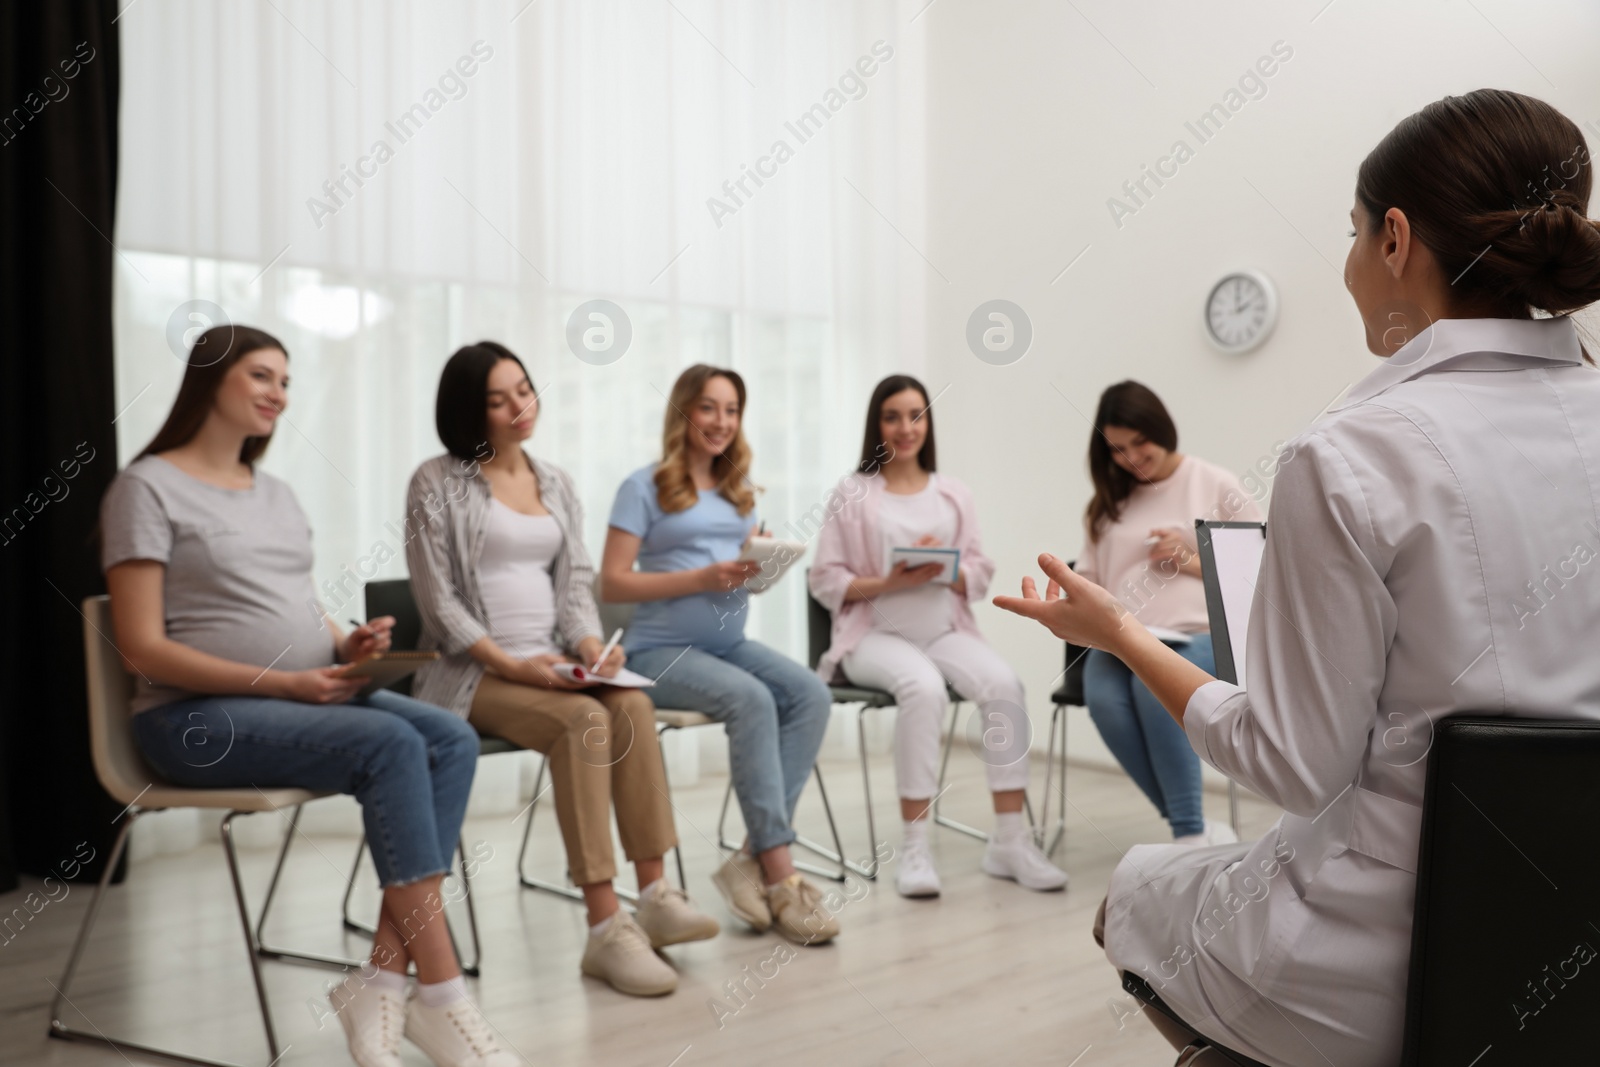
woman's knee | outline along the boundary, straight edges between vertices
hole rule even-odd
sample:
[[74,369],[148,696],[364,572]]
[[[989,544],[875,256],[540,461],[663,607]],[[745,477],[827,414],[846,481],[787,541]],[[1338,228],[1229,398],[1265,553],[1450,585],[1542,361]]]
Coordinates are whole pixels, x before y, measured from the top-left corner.
[[1127,731],[1134,726],[1135,714],[1131,704],[1102,700],[1088,699],[1087,709],[1092,723],[1101,734]]
[[551,749],[551,756],[567,755],[572,763],[596,767],[607,767],[623,754],[632,741],[633,730],[631,720],[623,713],[597,698],[586,695],[583,701],[563,718],[563,729],[555,745]]
[[775,723],[777,718],[777,704],[772,692],[754,676],[747,674],[721,687],[710,698],[709,702],[713,709],[712,717],[724,722],[730,730],[762,724]]
[[641,691],[636,689],[617,689],[611,691],[614,695],[608,695],[607,702],[614,718],[627,721],[636,729],[654,729],[655,721],[655,709],[653,701]]
[[[362,739],[363,761],[371,777],[422,781],[426,780],[430,771],[430,745],[422,733],[403,719],[385,717],[374,722]],[[436,756],[454,758],[450,750],[435,748]]]
[[439,713],[422,724],[412,727],[412,731],[422,740],[429,764],[435,770],[448,768],[456,770],[473,767],[479,755],[481,743],[477,731],[466,720],[440,708]]
[[828,685],[813,673],[808,671],[805,675],[801,690],[802,700],[807,707],[815,709],[820,708],[825,711],[832,707],[832,692]]

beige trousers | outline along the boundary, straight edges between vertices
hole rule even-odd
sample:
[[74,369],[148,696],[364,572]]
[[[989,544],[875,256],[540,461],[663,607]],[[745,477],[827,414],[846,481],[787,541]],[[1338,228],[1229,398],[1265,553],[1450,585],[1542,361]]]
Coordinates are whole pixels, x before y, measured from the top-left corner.
[[580,886],[608,881],[617,875],[611,832],[611,812],[614,805],[619,837],[629,862],[660,857],[677,844],[651,699],[641,690],[603,686],[585,690],[555,690],[519,684],[486,674],[476,691],[468,720],[480,734],[497,737],[545,755],[572,881]]

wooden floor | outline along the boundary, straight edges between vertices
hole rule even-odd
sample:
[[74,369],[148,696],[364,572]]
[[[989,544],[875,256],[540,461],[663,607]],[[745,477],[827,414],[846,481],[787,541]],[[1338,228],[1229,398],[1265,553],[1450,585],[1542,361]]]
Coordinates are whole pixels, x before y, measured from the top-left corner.
[[[1088,930],[1115,863],[1130,844],[1169,839],[1163,823],[1125,776],[1077,766],[1071,770],[1066,838],[1056,856],[1073,878],[1067,893],[1037,894],[979,872],[982,843],[947,829],[935,831],[933,848],[945,891],[936,901],[907,901],[893,892],[892,868],[875,884],[851,878],[839,916],[844,933],[833,945],[778,954],[779,937],[753,934],[732,919],[708,879],[719,861],[712,839],[724,783],[712,776],[676,795],[691,896],[725,925],[717,940],[667,950],[682,976],[676,994],[651,1001],[626,997],[578,973],[585,929],[581,906],[518,886],[514,864],[523,824],[508,817],[469,820],[463,835],[487,857],[475,881],[485,956],[475,993],[506,1042],[534,1065],[633,1065],[659,1067],[748,1064],[1166,1066],[1175,1056],[1143,1020],[1116,1021],[1123,996]],[[111,889],[74,994],[69,1023],[124,1038],[260,1066],[268,1061],[220,847],[142,862],[126,886]],[[45,1038],[48,1004],[92,889],[75,886],[67,897],[47,905],[0,953],[0,1064],[121,1065],[151,1062],[135,1053]],[[340,933],[338,908],[355,839],[316,835],[297,840],[267,935],[280,945],[361,956],[362,939]],[[349,1064],[339,1024],[319,1009],[333,971],[299,965],[264,963],[285,1065]],[[824,762],[847,850],[856,857],[868,853],[856,763]],[[980,767],[967,760],[946,798],[946,813],[984,827],[988,821]],[[889,762],[873,761],[880,836],[898,842]],[[561,853],[552,811],[543,810],[535,829],[533,856],[559,878]],[[274,853],[256,849],[242,854],[248,894],[258,908]],[[1254,798],[1241,798],[1241,829],[1258,836],[1277,814]],[[799,814],[802,831],[820,837],[823,825],[814,787],[808,789]],[[761,968],[773,976],[736,1001],[727,984]],[[366,913],[375,909],[375,881],[367,875],[356,898]],[[1207,795],[1208,815],[1226,819],[1226,796]],[[0,897],[0,915],[21,904],[21,892]],[[424,1067],[427,1057],[407,1043],[405,1062]],[[457,907],[452,922],[465,940],[465,916]],[[1043,768],[1035,767],[1036,802]]]

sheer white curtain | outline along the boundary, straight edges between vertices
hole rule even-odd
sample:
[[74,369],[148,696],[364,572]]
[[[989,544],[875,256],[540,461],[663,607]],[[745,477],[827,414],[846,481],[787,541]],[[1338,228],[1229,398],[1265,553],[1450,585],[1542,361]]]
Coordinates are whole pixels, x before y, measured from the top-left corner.
[[[889,0],[817,0],[756,4],[724,0],[381,2],[141,0],[122,17],[123,79],[116,328],[120,445],[126,458],[145,445],[164,416],[183,370],[169,343],[169,324],[204,325],[184,304],[201,299],[281,337],[291,354],[291,403],[263,467],[293,484],[315,530],[318,580],[352,591],[356,581],[404,574],[396,523],[410,471],[439,448],[431,414],[438,371],[456,346],[487,337],[522,355],[545,399],[532,450],[568,469],[584,495],[587,545],[598,557],[612,496],[623,475],[657,456],[664,398],[680,368],[701,360],[738,368],[751,387],[747,421],[763,518],[777,528],[814,506],[855,458],[870,385],[887,372],[921,369],[922,63],[912,5]],[[567,320],[578,305],[600,297],[621,306],[633,326],[627,353],[605,366],[579,359],[567,346]],[[799,658],[805,655],[803,582],[790,580],[753,604],[749,632]],[[325,597],[341,618],[361,614],[360,594]]]

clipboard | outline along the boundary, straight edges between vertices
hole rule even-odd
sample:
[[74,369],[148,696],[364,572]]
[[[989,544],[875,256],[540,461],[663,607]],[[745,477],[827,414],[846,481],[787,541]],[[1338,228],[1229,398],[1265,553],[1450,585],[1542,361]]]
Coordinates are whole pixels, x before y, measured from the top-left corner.
[[1195,526],[1217,678],[1236,685],[1243,685],[1249,619],[1265,543],[1265,522],[1195,520]]
[[438,651],[391,651],[377,654],[347,665],[339,673],[340,677],[353,678],[357,677],[370,679],[368,683],[359,691],[358,695],[366,695],[379,689],[384,688],[413,673],[423,665],[439,658]]

